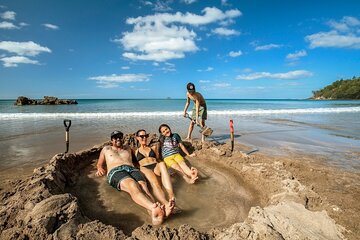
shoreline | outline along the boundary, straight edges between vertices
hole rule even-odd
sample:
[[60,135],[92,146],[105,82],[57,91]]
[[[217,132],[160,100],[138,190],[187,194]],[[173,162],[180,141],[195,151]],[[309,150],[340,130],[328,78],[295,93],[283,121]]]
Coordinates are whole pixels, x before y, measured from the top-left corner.
[[[193,145],[198,156],[190,161],[213,161],[233,168],[244,181],[244,184],[254,188],[259,199],[259,205],[251,208],[247,218],[242,222],[238,222],[224,229],[216,229],[203,232],[190,230],[186,227],[181,226],[173,228],[181,235],[180,229],[185,229],[184,235],[190,233],[194,236],[212,236],[217,239],[245,234],[264,234],[257,226],[252,224],[254,220],[262,222],[258,215],[259,211],[273,219],[273,217],[284,219],[290,218],[299,219],[306,218],[305,222],[270,222],[275,225],[274,234],[281,233],[281,229],[287,227],[295,231],[292,236],[305,236],[311,239],[315,238],[304,230],[308,228],[315,228],[313,234],[336,234],[334,239],[356,239],[360,232],[356,225],[360,220],[360,203],[355,199],[360,199],[360,172],[352,172],[330,166],[317,156],[292,154],[285,156],[273,156],[256,153],[246,156],[237,151],[231,156],[226,156],[228,144],[218,147],[208,144],[199,149],[200,144],[195,141]],[[174,230],[167,228],[166,222],[161,228],[153,228],[146,224],[136,229],[131,233],[141,239],[145,236],[158,236],[158,234],[173,233]],[[9,195],[4,194],[6,188],[1,188],[2,200],[9,200]],[[104,230],[96,233],[104,237],[109,237]],[[11,181],[10,185],[28,181],[24,180]],[[316,221],[325,221],[325,226],[317,226]],[[237,149],[247,149],[245,145],[236,144]],[[289,239],[290,233],[282,233],[285,239]],[[327,233],[320,231],[324,227],[328,227]],[[90,222],[85,228],[91,226],[95,222]],[[33,172],[39,172],[39,168]],[[32,177],[33,181],[37,178]]]
[[[296,120],[271,117],[273,118],[248,118],[234,119],[235,133],[235,142],[241,144],[258,148],[261,152],[272,155],[281,155],[285,152],[303,154],[310,153],[323,155],[328,158],[329,163],[339,167],[360,171],[360,162],[352,152],[358,152],[360,145],[358,138],[353,138],[351,134],[357,136],[360,129],[355,128],[352,133],[348,130],[339,130],[337,126],[319,123],[320,119],[310,123],[303,119]],[[0,138],[0,150],[2,154],[0,161],[0,168],[4,169],[21,167],[33,163],[44,163],[55,154],[65,151],[64,127],[62,121],[56,120],[43,123],[32,123],[29,127],[19,128],[8,133],[4,133]],[[84,120],[74,121],[70,129],[70,152],[80,151],[89,147],[108,140],[108,134],[116,129],[130,133],[139,130],[139,119],[130,119],[113,120],[99,119],[95,121]],[[157,133],[157,126],[165,122],[184,139],[187,132],[188,120],[172,116],[165,121],[160,118],[143,119],[142,125],[148,132]],[[206,139],[210,141],[229,142],[230,138],[228,122],[222,117],[215,116],[206,124],[215,130],[212,137]],[[7,128],[11,129],[19,124],[16,122],[2,122],[0,126],[5,132]],[[199,139],[200,135],[195,127],[193,134],[193,139]]]

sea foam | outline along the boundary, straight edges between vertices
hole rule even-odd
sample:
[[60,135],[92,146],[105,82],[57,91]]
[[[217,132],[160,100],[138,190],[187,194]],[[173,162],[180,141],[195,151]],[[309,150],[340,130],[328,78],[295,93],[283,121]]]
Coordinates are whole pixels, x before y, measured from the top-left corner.
[[[83,119],[92,119],[119,118],[130,118],[134,117],[141,118],[146,118],[150,117],[154,118],[158,117],[171,116],[177,117],[178,116],[182,116],[183,112],[181,111],[165,111],[159,112],[159,111],[152,112],[95,112],[73,113],[0,113],[0,120],[23,119],[56,119],[60,118]],[[221,115],[236,116],[257,116],[268,115],[297,114],[311,114],[334,113],[353,113],[360,112],[360,107],[345,107],[341,108],[312,108],[290,109],[263,109],[241,110],[212,110],[207,112],[209,116]]]

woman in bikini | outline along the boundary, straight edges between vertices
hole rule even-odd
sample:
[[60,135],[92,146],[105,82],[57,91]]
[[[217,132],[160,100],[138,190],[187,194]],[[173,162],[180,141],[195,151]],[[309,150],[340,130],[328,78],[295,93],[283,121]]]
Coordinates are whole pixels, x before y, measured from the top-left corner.
[[[156,162],[159,157],[158,150],[155,145],[151,147],[147,145],[147,139],[149,136],[144,129],[141,129],[136,132],[136,139],[140,145],[135,152],[136,161],[137,161],[140,167],[140,170],[145,176],[148,180],[153,190],[153,192],[158,201],[165,205],[165,211],[167,217],[172,213],[174,213],[175,203],[175,198],[171,181],[167,168],[164,162]],[[162,184],[166,191],[168,196],[168,200],[167,200],[165,192],[163,191]],[[161,184],[157,176],[161,177]],[[176,208],[176,212],[180,209]]]

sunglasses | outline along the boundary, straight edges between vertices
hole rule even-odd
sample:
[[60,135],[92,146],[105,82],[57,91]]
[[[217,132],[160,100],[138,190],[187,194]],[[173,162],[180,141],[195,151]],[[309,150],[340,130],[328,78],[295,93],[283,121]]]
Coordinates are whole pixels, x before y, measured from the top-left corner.
[[146,135],[139,135],[138,137],[142,138],[142,139],[150,137],[149,136],[149,134],[144,134]]

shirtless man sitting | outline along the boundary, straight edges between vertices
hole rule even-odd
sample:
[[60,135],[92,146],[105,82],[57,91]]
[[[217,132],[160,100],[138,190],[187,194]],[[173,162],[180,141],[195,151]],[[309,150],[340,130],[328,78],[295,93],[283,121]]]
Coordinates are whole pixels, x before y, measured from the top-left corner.
[[165,211],[165,207],[159,203],[155,202],[147,187],[146,182],[139,170],[140,169],[135,168],[132,162],[131,151],[130,147],[123,145],[123,133],[119,131],[115,131],[111,133],[111,140],[112,146],[105,146],[100,153],[97,165],[97,170],[96,175],[101,176],[106,175],[106,169],[103,167],[106,162],[107,175],[108,184],[120,191],[124,191],[129,193],[134,202],[148,210],[148,211],[152,219],[152,225],[159,225],[164,221]]

